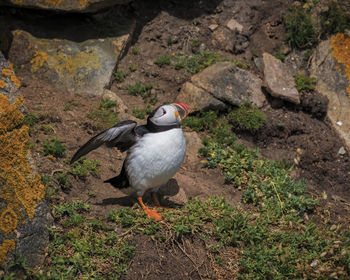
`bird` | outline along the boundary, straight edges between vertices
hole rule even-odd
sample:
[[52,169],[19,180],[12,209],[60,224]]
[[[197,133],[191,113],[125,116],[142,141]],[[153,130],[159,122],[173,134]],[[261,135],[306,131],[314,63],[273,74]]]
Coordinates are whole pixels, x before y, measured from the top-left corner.
[[163,218],[157,210],[149,208],[144,204],[142,197],[147,190],[150,190],[156,207],[162,208],[157,198],[156,193],[160,187],[171,179],[179,169],[184,160],[186,152],[186,143],[181,126],[182,120],[186,118],[190,112],[190,106],[183,103],[173,103],[159,106],[150,113],[147,119],[147,123],[143,125],[138,125],[134,120],[124,120],[94,136],[78,149],[71,159],[70,164],[72,164],[83,156],[103,145],[111,148],[115,147],[122,152],[127,151],[121,170],[119,175],[104,181],[119,189],[129,195],[136,194],[138,203],[149,218],[159,221]]

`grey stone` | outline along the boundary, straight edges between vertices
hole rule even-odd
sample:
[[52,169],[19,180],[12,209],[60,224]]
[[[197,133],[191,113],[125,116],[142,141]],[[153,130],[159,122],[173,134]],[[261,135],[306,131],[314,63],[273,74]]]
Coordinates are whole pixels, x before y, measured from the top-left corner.
[[347,154],[346,153],[346,151],[344,147],[343,146],[339,149],[338,154],[343,155]]
[[102,96],[104,88],[109,87],[112,77],[113,72],[129,38],[131,30],[126,30],[125,34],[118,37],[99,39],[92,39],[79,43],[67,40],[55,39],[43,39],[37,38],[26,32],[17,30],[13,32],[14,36],[9,55],[10,60],[36,79],[45,80],[59,90],[74,93]]
[[332,51],[330,41],[327,40],[320,43],[314,53],[309,70],[311,74],[317,78],[316,90],[325,96],[329,98],[328,111],[327,115],[333,125],[333,126],[340,136],[344,139],[347,149],[350,149],[350,99],[347,94],[346,89],[349,84],[349,81],[346,76],[343,65],[338,63],[331,53]]
[[19,7],[28,8],[34,8],[39,9],[59,11],[66,12],[95,12],[101,9],[116,5],[123,5],[128,3],[133,0],[82,0],[84,1],[78,0],[52,0],[48,1],[48,0],[44,1],[40,0],[20,0],[22,1],[14,0],[0,0],[0,6],[5,4],[6,5],[11,5]]
[[238,31],[239,33],[243,31],[243,27],[239,22],[234,19],[230,19],[227,24],[226,26],[232,31]]
[[299,93],[296,88],[295,81],[293,76],[285,64],[284,64],[278,59],[268,53],[264,53],[263,56],[264,81],[266,87],[269,93],[273,96],[296,104],[300,104],[300,98]]

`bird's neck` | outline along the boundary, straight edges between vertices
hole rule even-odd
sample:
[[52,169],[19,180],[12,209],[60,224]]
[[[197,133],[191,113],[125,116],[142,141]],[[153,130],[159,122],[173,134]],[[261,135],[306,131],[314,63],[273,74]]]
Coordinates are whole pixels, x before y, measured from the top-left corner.
[[180,128],[181,126],[181,124],[173,123],[175,124],[167,125],[158,125],[153,122],[148,117],[146,127],[149,131],[153,133],[162,132],[175,128]]

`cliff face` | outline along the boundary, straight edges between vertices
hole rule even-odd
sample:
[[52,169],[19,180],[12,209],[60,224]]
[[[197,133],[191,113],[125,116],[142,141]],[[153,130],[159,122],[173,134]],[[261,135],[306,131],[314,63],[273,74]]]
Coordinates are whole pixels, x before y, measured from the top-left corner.
[[[20,83],[11,67],[0,52],[0,159],[0,266],[5,267],[8,260],[16,255],[20,255],[26,258],[28,266],[36,266],[42,257],[37,251],[43,250],[48,241],[48,233],[46,227],[51,221],[47,206],[43,200],[45,192],[44,186],[42,185],[40,176],[35,170],[29,147],[29,138],[28,127],[23,124],[24,117],[21,111],[23,107],[23,98],[18,96],[18,91]],[[27,250],[22,248],[25,243],[35,245]],[[32,244],[35,239],[37,244]]]

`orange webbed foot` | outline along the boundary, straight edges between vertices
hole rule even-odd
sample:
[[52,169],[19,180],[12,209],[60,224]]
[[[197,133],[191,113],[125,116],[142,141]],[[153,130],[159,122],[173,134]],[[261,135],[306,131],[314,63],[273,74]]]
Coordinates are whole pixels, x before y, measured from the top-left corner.
[[162,215],[155,210],[153,209],[145,208],[147,209],[143,209],[144,211],[148,216],[148,218],[153,219],[156,221],[160,221],[162,219]]

